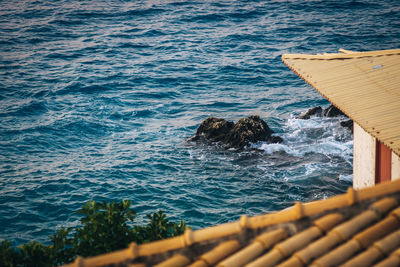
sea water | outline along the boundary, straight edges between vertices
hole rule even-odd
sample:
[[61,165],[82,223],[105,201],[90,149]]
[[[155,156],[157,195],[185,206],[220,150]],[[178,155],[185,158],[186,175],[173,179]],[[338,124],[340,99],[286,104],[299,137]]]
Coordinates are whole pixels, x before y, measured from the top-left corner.
[[[180,1],[176,0],[132,1],[17,0],[0,2],[0,240],[9,239],[16,245],[33,240],[48,242],[48,236],[60,227],[73,227],[79,224],[79,216],[74,212],[88,200],[107,201],[132,200],[134,209],[139,213],[138,223],[145,223],[145,214],[162,209],[171,220],[182,219],[194,229],[236,220],[243,214],[251,216],[287,208],[296,201],[304,202],[325,198],[344,192],[352,181],[352,134],[338,124],[344,117],[300,120],[295,117],[313,106],[330,104],[287,68],[280,59],[283,53],[307,53],[336,52],[340,48],[359,51],[400,48],[400,1],[394,1]],[[281,144],[258,143],[243,151],[228,150],[218,145],[199,144],[187,142],[201,122],[210,115],[234,121],[250,115],[259,115],[285,141]]]

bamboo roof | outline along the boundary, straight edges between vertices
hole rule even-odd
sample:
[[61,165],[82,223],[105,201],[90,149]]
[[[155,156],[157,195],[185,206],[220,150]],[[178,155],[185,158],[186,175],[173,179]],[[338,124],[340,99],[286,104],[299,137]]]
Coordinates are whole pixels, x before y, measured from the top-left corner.
[[378,185],[373,187],[361,189],[357,191],[350,187],[347,193],[329,198],[304,204],[298,202],[291,208],[277,212],[253,217],[242,216],[238,221],[210,227],[193,231],[189,229],[181,236],[139,245],[132,243],[128,248],[110,253],[89,258],[77,258],[75,262],[65,266],[72,267],[117,266],[141,267],[146,266],[170,267],[189,266],[193,267],[222,266],[336,266],[338,265],[354,266],[400,266],[400,179],[392,182]]
[[299,54],[283,54],[282,59],[285,64],[333,104],[359,125],[367,132],[385,144],[396,154],[400,156],[400,49],[363,52],[357,52],[340,49],[339,53],[311,55]]

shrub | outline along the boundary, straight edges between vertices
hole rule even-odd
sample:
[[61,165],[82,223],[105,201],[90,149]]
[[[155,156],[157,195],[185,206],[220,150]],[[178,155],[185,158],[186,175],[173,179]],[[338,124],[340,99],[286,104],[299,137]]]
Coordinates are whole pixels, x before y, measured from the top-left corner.
[[135,230],[137,243],[143,243],[158,240],[175,236],[179,235],[184,233],[186,226],[181,220],[179,223],[180,224],[169,222],[164,213],[161,210],[151,215],[148,213],[147,218],[151,221],[145,226],[135,226]]
[[137,214],[130,208],[132,202],[124,200],[119,203],[115,202],[108,203],[104,202],[100,203],[93,201],[89,201],[82,206],[77,212],[83,216],[80,221],[81,225],[75,229],[69,228],[62,228],[56,231],[55,235],[50,236],[52,245],[47,246],[37,242],[33,241],[18,247],[18,249],[12,247],[9,241],[5,240],[0,243],[0,266],[10,267],[19,266],[56,266],[71,262],[79,255],[84,257],[93,256],[125,248],[133,241],[139,244],[152,241],[175,236],[182,234],[186,230],[186,225],[182,220],[178,223],[170,222],[162,211],[147,215],[149,223],[143,226],[133,224]]

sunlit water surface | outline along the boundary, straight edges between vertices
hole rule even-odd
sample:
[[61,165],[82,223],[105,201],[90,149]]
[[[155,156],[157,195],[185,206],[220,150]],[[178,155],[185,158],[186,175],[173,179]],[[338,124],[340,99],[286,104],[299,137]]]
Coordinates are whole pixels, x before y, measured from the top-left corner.
[[[87,200],[107,201],[131,199],[141,222],[146,214],[162,208],[172,220],[182,219],[195,229],[238,219],[241,214],[256,215],[285,208],[297,201],[311,201],[344,192],[351,185],[352,161],[352,137],[349,131],[339,126],[340,118],[313,118],[304,122],[294,117],[310,107],[329,104],[280,62],[282,53],[306,53],[335,52],[340,48],[359,51],[398,48],[400,43],[400,1],[114,1],[110,0],[90,1],[16,1],[0,2],[0,239],[13,240],[15,245],[31,240],[48,241],[47,236],[54,233],[56,228],[77,225],[79,218],[75,211]],[[204,118],[214,116],[234,121],[253,114],[261,116],[285,141],[281,144],[253,144],[259,150],[232,151],[221,147],[186,142]]]

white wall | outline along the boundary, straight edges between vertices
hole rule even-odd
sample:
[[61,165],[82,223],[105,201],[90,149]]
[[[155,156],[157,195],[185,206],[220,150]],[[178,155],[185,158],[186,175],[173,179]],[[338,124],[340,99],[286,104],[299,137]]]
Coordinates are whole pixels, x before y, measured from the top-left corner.
[[356,123],[354,123],[354,144],[353,167],[353,187],[356,189],[372,186],[375,184],[375,146],[376,148],[375,138],[370,135],[366,132]]
[[400,157],[399,157],[395,154],[392,151],[392,156],[391,175],[392,181],[395,180],[400,179]]

